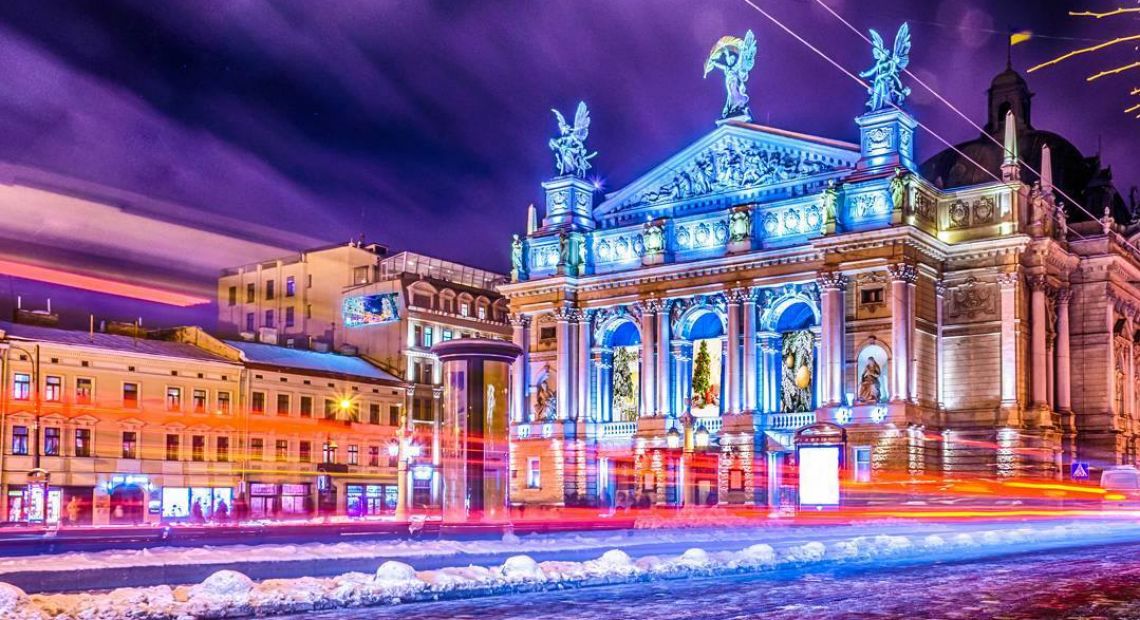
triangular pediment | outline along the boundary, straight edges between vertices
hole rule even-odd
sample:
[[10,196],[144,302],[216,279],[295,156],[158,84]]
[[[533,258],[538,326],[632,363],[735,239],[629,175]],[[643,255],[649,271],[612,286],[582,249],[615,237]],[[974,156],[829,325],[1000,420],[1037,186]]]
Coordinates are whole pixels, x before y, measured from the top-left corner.
[[853,168],[859,156],[858,145],[737,121],[728,121],[625,187],[608,195],[594,210],[595,218],[602,219],[619,214],[643,212],[652,217],[670,215],[675,207],[695,203],[748,202],[758,193],[779,194],[768,190],[793,187],[846,172]]

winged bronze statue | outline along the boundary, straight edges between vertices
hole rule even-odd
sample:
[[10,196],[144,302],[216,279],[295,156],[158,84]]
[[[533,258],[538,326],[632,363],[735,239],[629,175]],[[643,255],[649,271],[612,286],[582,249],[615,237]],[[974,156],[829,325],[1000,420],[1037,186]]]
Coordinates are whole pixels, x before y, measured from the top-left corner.
[[873,29],[869,30],[873,45],[874,66],[858,75],[862,77],[871,79],[868,89],[869,98],[867,104],[869,111],[874,112],[894,105],[901,106],[906,97],[911,93],[910,88],[903,85],[900,76],[901,72],[908,66],[911,41],[908,24],[904,22],[900,27],[895,37],[893,49],[887,49],[881,35]]
[[557,167],[560,175],[571,175],[583,178],[591,166],[590,159],[596,156],[597,152],[589,153],[584,143],[588,135],[590,120],[589,112],[585,102],[579,102],[575,115],[573,125],[568,124],[564,116],[557,109],[552,109],[558,123],[560,135],[550,140],[549,145],[555,154]]

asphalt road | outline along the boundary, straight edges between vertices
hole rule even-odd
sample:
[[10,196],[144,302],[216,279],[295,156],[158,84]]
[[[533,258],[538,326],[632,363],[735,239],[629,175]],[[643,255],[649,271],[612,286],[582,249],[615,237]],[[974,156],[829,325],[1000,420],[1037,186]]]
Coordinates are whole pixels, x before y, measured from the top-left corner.
[[308,620],[371,620],[375,619],[426,620],[440,618],[526,620],[669,618],[683,617],[700,620],[838,618],[928,618],[951,619],[1000,618],[1007,620],[1140,618],[1140,543],[1031,553],[925,565],[872,563],[784,573],[765,573],[724,578],[643,583],[567,591],[518,594],[477,599],[401,605],[391,607],[309,613],[302,616]]

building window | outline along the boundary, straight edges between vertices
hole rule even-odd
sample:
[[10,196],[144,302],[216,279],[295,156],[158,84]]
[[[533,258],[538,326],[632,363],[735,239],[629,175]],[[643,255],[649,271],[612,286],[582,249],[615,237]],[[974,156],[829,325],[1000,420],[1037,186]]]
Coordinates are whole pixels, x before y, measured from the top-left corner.
[[871,459],[872,449],[868,446],[854,447],[854,480],[857,482],[866,483],[871,481],[872,472]]
[[47,376],[45,379],[44,394],[44,400],[48,402],[58,402],[62,400],[62,378],[58,376]]
[[270,309],[265,311],[265,317],[264,326],[267,328],[274,328],[274,310]]
[[228,305],[232,307],[236,305],[237,301],[237,286],[230,286],[228,289]]
[[295,324],[295,312],[293,306],[285,307],[284,314],[284,327],[293,327]]
[[528,489],[541,489],[541,462],[539,457],[529,457],[527,463],[527,476],[526,480]]
[[353,280],[354,284],[367,284],[369,279],[369,266],[360,266],[353,269]]
[[248,283],[246,287],[246,303],[254,303],[256,300],[256,291],[254,283]]
[[305,318],[307,319],[311,319],[312,317],[312,305],[310,304],[306,304],[305,309]]
[[487,318],[487,310],[486,306],[480,305],[477,310],[477,315],[479,319],[484,320]]
[[277,415],[282,416],[288,416],[291,411],[290,394],[279,394],[277,396]]
[[277,462],[286,462],[288,459],[288,440],[284,439],[277,439],[275,445],[275,458]]
[[165,459],[168,461],[175,461],[179,460],[179,449],[180,439],[177,434],[166,434],[166,440]]
[[166,391],[166,409],[169,411],[181,411],[181,388],[177,387],[168,387]]
[[375,425],[380,425],[380,405],[377,403],[369,403],[369,423]]
[[60,428],[44,428],[44,454],[48,456],[60,456]]
[[325,419],[333,420],[337,418],[338,404],[336,400],[332,399],[325,399],[325,405],[324,409]]
[[12,398],[16,400],[29,400],[31,395],[31,375],[24,373],[15,373],[13,387]]
[[433,305],[432,300],[432,296],[430,295],[419,293],[415,293],[413,296],[412,305],[426,309],[431,309]]
[[245,327],[245,331],[249,332],[253,332],[255,328],[255,314],[251,312],[246,314]]
[[313,409],[313,398],[310,396],[300,396],[300,416],[303,417],[308,418],[312,417]]
[[556,329],[553,327],[541,327],[539,331],[539,338],[540,342],[547,342],[552,341],[556,339]]
[[265,392],[252,392],[251,399],[251,412],[257,414],[265,414],[266,396]]
[[122,393],[122,403],[124,408],[137,408],[139,405],[139,387],[137,383],[124,383]]
[[217,410],[218,414],[229,414],[231,411],[231,394],[228,392],[217,392]]
[[879,304],[883,303],[883,297],[884,289],[880,287],[874,288],[860,289],[860,303],[864,305]]
[[285,283],[285,297],[294,297],[295,295],[296,287],[295,276],[287,276]]
[[220,462],[227,462],[229,459],[229,437],[218,437],[216,440],[216,459]]
[[265,291],[266,289],[266,300],[273,300],[275,296],[275,284],[274,280],[270,279],[266,281]]
[[14,426],[12,436],[12,455],[28,455],[28,426]]
[[264,459],[264,438],[255,437],[250,439],[250,450],[249,459],[259,461]]
[[322,447],[323,462],[327,464],[334,464],[336,461],[336,448],[331,443],[324,443]]
[[453,339],[454,335],[452,330],[446,329],[442,331],[442,341],[449,341]]
[[90,378],[78,377],[76,381],[75,399],[77,404],[84,405],[93,403],[93,380]]
[[311,462],[312,442],[305,440],[299,441],[299,461],[303,463],[307,463]]
[[379,467],[380,450],[379,446],[368,446],[368,466],[373,467]]
[[192,393],[192,405],[194,413],[205,413],[208,398],[207,395],[207,391],[203,389],[194,389]]
[[433,343],[433,329],[430,327],[425,327],[423,331],[423,346],[426,348],[430,348]]
[[400,411],[400,407],[397,405],[391,405],[389,408],[389,415],[388,424],[391,426],[397,426],[399,423]]
[[75,439],[75,457],[90,457],[92,453],[91,436],[91,430],[86,428],[81,428],[76,430]]
[[416,346],[422,346],[423,340],[423,328],[419,325],[415,325],[413,328],[413,344]]
[[459,305],[459,312],[460,316],[466,317],[470,316],[470,303],[466,302],[461,302]]
[[358,465],[359,459],[359,447],[354,444],[348,446],[348,465]]
[[122,434],[122,458],[127,459],[137,459],[137,433],[134,431],[124,431]]
[[194,435],[192,438],[192,461],[200,462],[205,460],[205,452],[206,438],[202,435]]

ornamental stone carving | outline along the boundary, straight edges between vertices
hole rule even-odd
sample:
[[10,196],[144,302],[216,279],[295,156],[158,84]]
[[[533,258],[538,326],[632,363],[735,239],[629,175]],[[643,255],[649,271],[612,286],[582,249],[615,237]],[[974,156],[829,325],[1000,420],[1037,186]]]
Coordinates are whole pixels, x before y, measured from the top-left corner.
[[996,318],[999,313],[999,296],[993,284],[980,282],[975,277],[970,277],[962,284],[951,289],[948,301],[948,317],[952,320],[974,320],[980,318]]
[[917,279],[917,269],[914,264],[906,263],[899,263],[886,266],[892,281],[902,281],[911,284],[915,283]]
[[816,281],[820,289],[825,290],[845,290],[848,280],[846,276],[839,272],[822,272],[816,276]]

